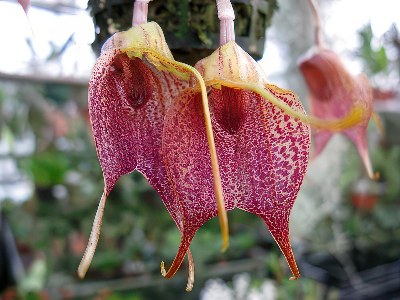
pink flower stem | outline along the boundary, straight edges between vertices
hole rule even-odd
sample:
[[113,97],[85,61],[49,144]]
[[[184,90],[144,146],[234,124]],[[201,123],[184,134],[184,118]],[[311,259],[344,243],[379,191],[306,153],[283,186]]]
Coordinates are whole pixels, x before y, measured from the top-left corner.
[[142,25],[143,24],[147,23],[148,8],[148,4],[150,0],[136,0],[134,4],[133,16],[132,21],[132,26]]
[[323,47],[322,34],[321,18],[319,13],[319,9],[315,1],[316,0],[310,0],[308,1],[310,6],[313,18],[314,26],[314,31],[315,45],[319,47]]
[[231,41],[235,41],[234,22],[235,16],[233,8],[230,0],[217,0],[217,3],[218,17],[220,21],[220,45],[223,45]]

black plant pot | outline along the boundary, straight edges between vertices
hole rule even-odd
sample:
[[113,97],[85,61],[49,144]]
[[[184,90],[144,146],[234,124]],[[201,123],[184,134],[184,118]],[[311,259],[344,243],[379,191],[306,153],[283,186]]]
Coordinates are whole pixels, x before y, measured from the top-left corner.
[[[175,58],[180,61],[192,64],[212,53],[219,45],[219,24],[217,16],[215,0],[193,0],[189,1],[173,0],[155,0],[149,3],[149,12],[148,17],[149,21],[155,21],[162,27],[168,44]],[[262,0],[258,1],[242,0],[232,0],[236,16],[235,22],[236,42],[257,60],[263,56],[266,29],[269,25],[274,12],[278,8],[276,0]],[[117,31],[126,30],[131,27],[133,0],[89,0],[88,4],[96,27],[96,37],[93,47],[96,53],[100,52],[101,46],[110,35]]]

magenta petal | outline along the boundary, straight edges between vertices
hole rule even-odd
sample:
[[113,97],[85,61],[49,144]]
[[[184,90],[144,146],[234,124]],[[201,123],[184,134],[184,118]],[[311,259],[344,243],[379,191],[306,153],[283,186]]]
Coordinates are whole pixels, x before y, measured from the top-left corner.
[[[226,209],[229,210],[235,207],[257,214],[265,220],[271,232],[284,253],[295,277],[299,275],[290,246],[288,226],[289,214],[305,174],[309,156],[309,127],[287,115],[257,94],[249,91],[222,87],[221,91],[212,87],[209,97],[210,107],[223,187]],[[203,114],[199,96],[189,91],[186,97],[181,97],[174,103],[167,115],[163,135],[163,154],[169,163],[166,167],[172,182],[185,182],[184,185],[174,186],[179,196],[184,223],[184,231],[180,251],[183,253],[197,230],[208,220],[217,215],[209,156],[204,128]],[[303,111],[300,101],[290,93],[277,92],[271,87],[271,92],[291,106]],[[182,256],[178,254],[166,276],[172,276],[181,262]]]
[[111,191],[120,176],[131,172],[136,169],[144,174],[152,186],[156,189],[173,218],[181,230],[181,223],[174,197],[164,167],[164,161],[161,154],[161,137],[165,112],[170,102],[171,94],[175,93],[175,88],[168,87],[168,82],[174,80],[172,75],[162,72],[158,72],[146,65],[144,61],[137,58],[130,58],[124,53],[109,51],[101,56],[96,64],[89,86],[89,110],[97,152],[104,176],[106,196]]
[[[242,92],[247,101],[247,108],[246,121],[240,134],[242,141],[236,155],[237,168],[241,168],[245,179],[248,185],[242,185],[239,195],[243,195],[236,205],[239,208],[258,215],[264,219],[272,235],[278,244],[286,258],[295,279],[299,274],[289,240],[289,215],[305,175],[308,163],[310,140],[310,134],[308,125],[294,119],[258,95],[250,92]],[[269,91],[298,111],[304,111],[300,101],[292,93],[270,87]],[[221,159],[221,164],[225,161],[230,161],[230,158]]]

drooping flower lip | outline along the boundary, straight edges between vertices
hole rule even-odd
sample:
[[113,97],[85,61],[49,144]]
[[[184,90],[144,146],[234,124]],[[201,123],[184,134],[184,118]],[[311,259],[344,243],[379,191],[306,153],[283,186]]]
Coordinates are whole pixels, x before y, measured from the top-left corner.
[[366,130],[372,114],[372,102],[373,98],[372,89],[366,76],[362,74],[353,77],[335,52],[321,47],[313,47],[302,57],[298,61],[299,68],[304,77],[310,92],[310,105],[312,114],[322,119],[337,118],[342,118],[351,110],[358,107],[362,109],[359,122],[348,128],[338,128],[334,130],[329,127],[314,133],[314,157],[322,151],[332,135],[332,131],[339,131],[346,135],[356,146],[370,178],[375,178],[369,157],[366,136]]

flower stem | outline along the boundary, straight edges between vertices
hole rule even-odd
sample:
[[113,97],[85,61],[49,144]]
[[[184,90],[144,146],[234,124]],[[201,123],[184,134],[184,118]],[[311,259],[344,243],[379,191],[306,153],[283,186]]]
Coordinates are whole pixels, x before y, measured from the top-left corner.
[[223,45],[231,41],[235,41],[234,22],[235,16],[233,8],[230,0],[217,0],[217,3],[218,17],[220,21],[220,45]]
[[143,24],[147,23],[148,8],[148,4],[150,0],[136,0],[134,4],[133,15],[132,22],[132,26],[142,25]]
[[315,1],[316,0],[308,0],[311,10],[313,18],[314,24],[314,31],[315,45],[319,47],[322,47],[323,45],[322,39],[321,20],[318,7]]

